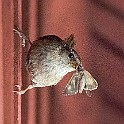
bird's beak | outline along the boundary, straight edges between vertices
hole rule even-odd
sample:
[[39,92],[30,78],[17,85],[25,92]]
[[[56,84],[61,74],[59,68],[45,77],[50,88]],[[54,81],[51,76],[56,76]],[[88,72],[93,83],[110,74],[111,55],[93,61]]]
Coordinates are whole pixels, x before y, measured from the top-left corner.
[[79,64],[76,60],[77,59],[70,61],[70,63],[71,67],[75,68],[76,70],[77,68],[79,65]]

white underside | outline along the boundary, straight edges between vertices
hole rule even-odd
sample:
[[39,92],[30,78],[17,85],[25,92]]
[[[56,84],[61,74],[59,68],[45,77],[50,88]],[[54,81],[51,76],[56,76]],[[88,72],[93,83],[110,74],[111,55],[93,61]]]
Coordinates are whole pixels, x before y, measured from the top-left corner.
[[61,65],[57,66],[57,64],[54,68],[52,64],[50,67],[50,64],[48,69],[48,67],[41,70],[40,73],[39,73],[34,76],[36,77],[31,80],[35,83],[34,87],[43,87],[47,86],[56,85],[63,77],[64,76],[69,72],[71,72],[75,70],[75,69],[69,66],[64,67],[66,66],[64,65],[59,66]]

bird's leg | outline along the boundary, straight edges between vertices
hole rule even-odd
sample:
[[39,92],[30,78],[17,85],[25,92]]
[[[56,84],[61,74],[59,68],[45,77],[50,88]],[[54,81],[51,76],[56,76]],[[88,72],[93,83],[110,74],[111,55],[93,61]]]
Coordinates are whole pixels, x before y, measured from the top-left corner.
[[32,44],[30,40],[20,29],[16,27],[16,28],[13,29],[13,31],[17,33],[22,40],[22,45],[24,48],[27,40],[30,44],[31,46]]
[[[26,44],[26,42],[27,40],[30,44],[31,46],[32,44],[30,40],[19,28],[15,26],[13,30],[14,32],[18,34],[22,41],[22,43],[21,43],[24,48]],[[25,90],[21,90],[20,86],[18,85],[15,86],[18,88],[18,91],[12,91],[19,94],[20,95],[24,94],[26,91],[33,88],[33,84],[30,84]]]
[[19,85],[15,85],[18,89],[18,91],[12,91],[20,95],[24,94],[24,93],[30,89],[34,88],[33,85],[34,84],[30,84],[26,89],[22,90],[21,91],[21,87]]

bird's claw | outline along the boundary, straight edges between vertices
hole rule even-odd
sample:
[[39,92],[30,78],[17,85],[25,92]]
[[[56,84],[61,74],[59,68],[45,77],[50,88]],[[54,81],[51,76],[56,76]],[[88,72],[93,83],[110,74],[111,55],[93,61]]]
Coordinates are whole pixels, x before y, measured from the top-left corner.
[[26,40],[30,42],[30,41],[22,31],[17,27],[12,30],[17,33],[22,40],[22,43],[21,43],[24,48],[26,45]]
[[19,89],[17,91],[13,91],[13,92],[18,94],[21,95],[25,93],[22,89],[21,91],[21,86],[17,84],[18,85],[14,85]]

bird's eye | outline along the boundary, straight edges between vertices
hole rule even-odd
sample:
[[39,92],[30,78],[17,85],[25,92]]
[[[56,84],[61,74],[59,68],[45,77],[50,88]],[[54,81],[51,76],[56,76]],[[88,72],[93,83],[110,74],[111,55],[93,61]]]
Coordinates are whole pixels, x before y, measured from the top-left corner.
[[70,58],[74,58],[74,54],[72,53],[71,53],[67,56]]

